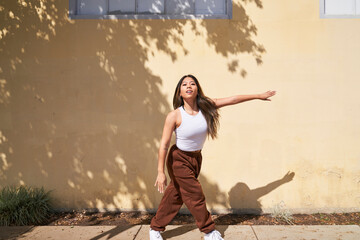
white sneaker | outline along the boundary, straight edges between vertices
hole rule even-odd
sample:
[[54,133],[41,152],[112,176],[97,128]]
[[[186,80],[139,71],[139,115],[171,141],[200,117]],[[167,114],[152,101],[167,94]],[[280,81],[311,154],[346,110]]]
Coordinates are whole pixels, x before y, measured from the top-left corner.
[[161,237],[160,231],[157,231],[150,229],[149,233],[150,237],[150,240],[163,240],[162,235]]
[[214,230],[210,232],[206,234],[205,233],[204,240],[224,240],[221,236],[220,232],[216,231],[218,230]]

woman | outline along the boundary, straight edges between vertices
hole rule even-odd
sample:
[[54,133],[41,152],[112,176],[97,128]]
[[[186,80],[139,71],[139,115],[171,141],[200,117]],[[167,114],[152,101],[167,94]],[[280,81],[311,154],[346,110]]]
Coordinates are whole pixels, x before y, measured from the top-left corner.
[[[211,136],[213,139],[217,137],[217,132],[219,121],[219,117],[218,108],[239,103],[250,100],[256,99],[267,100],[275,94],[275,91],[268,91],[264,93],[255,95],[239,95],[225,98],[215,99],[210,99],[204,95],[197,79],[192,75],[186,75],[181,78],[177,85],[173,100],[173,104],[174,110],[168,114],[166,118],[158,156],[158,175],[155,184],[159,192],[164,194],[155,217],[152,219],[150,227],[150,240],[161,239],[160,231],[165,231],[165,226],[169,224],[184,203],[194,217],[199,230],[205,233],[204,240],[216,239],[222,240],[221,234],[215,229],[215,225],[206,207],[205,197],[198,179],[200,171],[202,159],[201,150],[205,141],[207,136]],[[164,171],[164,165],[170,142],[173,130],[176,135],[176,143],[170,149],[167,160],[167,167],[171,181],[169,185],[166,189],[167,181]]]

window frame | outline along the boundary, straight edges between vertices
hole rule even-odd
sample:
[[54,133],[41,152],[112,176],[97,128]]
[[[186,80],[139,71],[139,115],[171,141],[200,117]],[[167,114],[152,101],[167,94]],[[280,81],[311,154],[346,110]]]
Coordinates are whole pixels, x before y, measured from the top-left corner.
[[225,4],[226,12],[225,14],[186,14],[182,15],[160,14],[116,14],[115,15],[109,14],[102,15],[88,14],[77,14],[78,3],[77,5],[78,0],[69,0],[69,13],[68,15],[69,19],[126,19],[130,19],[128,20],[135,19],[232,19],[232,0],[225,0]]
[[320,14],[320,18],[325,19],[337,19],[335,18],[344,19],[353,19],[360,18],[360,14],[349,15],[343,14],[341,15],[325,14],[325,1],[327,0],[319,0],[319,6]]

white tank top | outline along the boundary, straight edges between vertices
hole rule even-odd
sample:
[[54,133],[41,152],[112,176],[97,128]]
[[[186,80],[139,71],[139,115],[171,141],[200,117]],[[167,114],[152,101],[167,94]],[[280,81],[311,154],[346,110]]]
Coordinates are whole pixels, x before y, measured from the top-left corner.
[[207,136],[207,122],[200,109],[199,110],[198,114],[194,115],[190,115],[184,110],[183,106],[179,107],[182,121],[179,127],[175,129],[176,139],[176,145],[180,150],[187,151],[194,151],[201,150],[203,146]]

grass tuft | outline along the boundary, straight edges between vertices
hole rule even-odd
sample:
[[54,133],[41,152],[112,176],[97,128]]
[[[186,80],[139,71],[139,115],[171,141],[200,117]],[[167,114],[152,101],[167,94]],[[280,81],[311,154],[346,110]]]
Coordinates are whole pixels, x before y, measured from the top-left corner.
[[282,200],[281,202],[275,205],[274,206],[271,211],[271,216],[274,218],[278,221],[284,221],[290,225],[294,225],[293,221],[292,223],[293,218],[291,213],[285,208],[285,204]]
[[35,188],[23,186],[17,187],[7,186],[2,188],[0,192],[0,226],[6,226],[15,225],[19,226],[26,225],[37,225],[43,223],[49,216],[53,212],[52,203],[51,205],[52,200],[50,196],[50,191],[46,192],[43,187],[39,188]]

